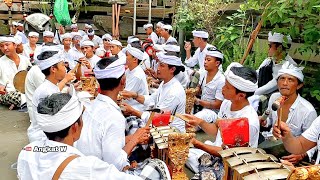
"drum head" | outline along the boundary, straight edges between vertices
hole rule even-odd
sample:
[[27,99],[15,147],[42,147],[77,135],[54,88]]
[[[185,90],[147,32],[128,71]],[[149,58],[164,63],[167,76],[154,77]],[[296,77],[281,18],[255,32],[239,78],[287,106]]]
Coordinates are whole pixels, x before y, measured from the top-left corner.
[[19,71],[15,76],[13,80],[13,83],[16,90],[24,94],[25,92],[25,81],[27,73],[27,71],[23,70],[24,71]]

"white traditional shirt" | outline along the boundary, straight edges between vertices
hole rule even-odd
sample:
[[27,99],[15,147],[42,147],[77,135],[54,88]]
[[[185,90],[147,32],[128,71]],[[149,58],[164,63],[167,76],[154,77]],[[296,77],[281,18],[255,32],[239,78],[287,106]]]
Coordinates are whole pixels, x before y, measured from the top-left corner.
[[[317,158],[315,164],[319,164],[320,158],[320,126],[320,116],[314,120],[309,128],[304,132],[302,134],[303,137],[310,141],[315,142],[317,143],[316,147],[318,150]],[[310,148],[309,152],[311,150]]]
[[[299,136],[305,131],[309,128],[313,121],[317,118],[317,114],[312,104],[305,99],[299,95],[298,96],[295,101],[291,106],[289,110],[288,118],[286,121],[291,131],[294,136]],[[268,126],[272,125],[272,126],[277,122],[278,118],[278,116],[277,111],[273,111],[271,107],[272,107],[272,103],[282,95],[278,92],[273,94],[272,94],[269,100],[268,106],[268,110],[271,112],[268,118],[267,117]]]
[[210,47],[215,47],[212,45],[207,43],[207,44],[203,50],[201,51],[199,47],[198,47],[193,56],[188,59],[185,60],[186,65],[189,67],[193,67],[198,64],[200,69],[200,71],[204,72],[205,71],[204,64],[205,59],[207,52],[207,48]]
[[7,84],[6,90],[8,91],[6,92],[15,91],[15,88],[13,82],[14,77],[19,71],[26,70],[30,66],[32,66],[28,58],[22,55],[18,55],[20,59],[20,62],[17,68],[15,62],[10,59],[5,55],[3,55],[0,59],[0,84],[4,86]]
[[45,79],[43,83],[37,88],[33,95],[32,101],[33,117],[34,117],[32,120],[27,132],[30,143],[31,142],[43,139],[47,139],[45,135],[37,123],[36,114],[38,105],[41,101],[43,99],[55,93],[61,92],[60,91],[59,87],[46,79]]
[[[250,105],[245,106],[245,107],[240,110],[236,111],[231,111],[231,107],[232,101],[228,100],[225,99],[222,103],[218,114],[218,118],[224,119],[237,118],[243,117],[248,118],[249,124],[249,143],[251,147],[257,147],[258,145],[258,139],[259,135],[260,127],[258,116],[254,108]],[[218,146],[221,147],[222,143],[223,145],[221,134],[219,129],[218,131],[215,143],[214,141],[214,146]]]
[[177,43],[177,41],[174,37],[170,36],[165,42],[165,44],[172,43],[172,42]]
[[24,32],[21,32],[18,30],[17,29],[16,36],[20,36],[22,39],[22,44],[25,44],[29,42],[27,37]]
[[95,47],[98,47],[103,45],[103,41],[99,36],[95,35],[94,36],[92,40],[89,39],[88,35],[85,35],[82,40],[83,41],[88,40],[93,42]]
[[[94,68],[97,63],[101,58],[96,55],[94,55],[90,58],[86,58],[89,62],[91,66],[91,68]],[[82,64],[81,69],[83,75],[85,71],[89,69],[85,66],[83,65]]]
[[122,149],[125,145],[125,125],[126,121],[124,116],[122,114],[120,108],[110,97],[100,94],[96,98],[92,103],[90,108],[85,110],[83,114],[83,126],[80,138],[77,142],[76,146],[83,154],[87,155],[91,155],[95,156],[104,161],[115,166],[118,170],[122,170],[125,166],[129,165],[127,158],[127,153]]
[[[272,69],[273,72],[272,73],[273,79],[271,80],[266,84],[261,87],[260,87],[255,91],[255,95],[261,95],[268,94],[273,92],[278,89],[277,85],[277,81],[276,79],[278,75],[278,71],[281,69],[283,64],[287,61],[291,64],[297,65],[297,63],[288,55],[287,55],[284,60],[280,63],[276,64],[273,62],[274,63]],[[257,71],[258,76],[259,74],[260,68],[261,68],[270,64],[272,60],[270,57],[268,57],[262,62]]]
[[[67,179],[88,180],[86,179],[103,180],[109,179],[116,180],[130,180],[141,179],[140,177],[127,174],[118,170],[112,165],[102,161],[96,157],[92,156],[87,156],[83,155],[80,151],[73,147],[66,144],[54,141],[48,140],[43,140],[41,141],[37,141],[27,145],[23,149],[20,153],[18,158],[17,167],[18,178],[23,180],[27,180],[31,179],[36,180],[51,180],[55,172],[61,163],[67,158],[73,155],[77,155],[80,156],[76,158],[69,163],[62,172],[59,179]],[[37,152],[38,149],[43,147],[56,147],[59,151],[51,152]]]
[[[125,73],[126,77],[126,85],[125,90],[130,91],[132,91],[137,93],[140,95],[149,95],[148,85],[146,80],[146,76],[144,72],[140,66],[136,66],[131,72],[130,69],[127,69]],[[142,104],[141,104],[134,99],[126,100],[126,102],[131,106],[137,110],[141,111],[146,110],[145,106]]]
[[148,37],[148,39],[151,39],[154,45],[155,44],[158,42],[158,37],[156,33],[154,32],[152,32]]
[[83,57],[84,57],[84,54],[75,47],[72,47],[68,52],[68,60],[67,58],[69,65],[70,69],[72,69],[76,66],[77,62],[74,60],[78,60]]
[[29,43],[27,43],[23,45],[23,51],[22,55],[26,56],[26,57],[30,58],[30,54],[35,54],[35,52],[40,50],[42,48],[38,45],[37,44],[35,50],[31,50],[33,49],[31,48]]
[[32,68],[28,71],[25,82],[25,91],[27,106],[30,119],[30,122],[32,122],[33,118],[33,109],[32,101],[33,95],[36,90],[45,80],[45,76],[41,71],[39,67],[35,65],[36,66],[32,66]]
[[143,62],[140,63],[140,67],[144,70],[146,70],[146,68],[150,68],[151,66],[150,57],[145,51],[143,54]]
[[166,42],[165,38],[164,38],[160,36],[158,39],[157,43],[155,44],[160,44],[161,45],[166,43]]
[[186,88],[188,84],[190,81],[190,77],[186,69],[186,67],[184,72],[180,71],[176,76],[175,74],[175,78],[180,82],[184,89],[185,88]]
[[[161,82],[159,87],[158,90],[151,95],[149,96],[144,96],[145,98],[144,104],[148,106],[148,107],[152,107],[157,108],[163,110],[170,110],[172,114],[178,113],[180,114],[184,114],[185,112],[186,98],[185,92],[180,82],[174,77],[170,80],[170,81],[164,84],[164,82]],[[185,122],[182,120],[178,118],[174,118],[173,122],[169,125],[175,127],[182,132],[185,132]],[[151,114],[148,112],[143,112],[141,119],[142,119],[146,122]]]

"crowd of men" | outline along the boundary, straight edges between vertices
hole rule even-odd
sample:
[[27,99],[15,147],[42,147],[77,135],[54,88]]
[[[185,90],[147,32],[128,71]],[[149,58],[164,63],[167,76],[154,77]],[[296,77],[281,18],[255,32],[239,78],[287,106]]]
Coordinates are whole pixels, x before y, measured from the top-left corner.
[[[185,42],[186,60],[180,57],[181,50],[172,34],[172,26],[158,21],[154,32],[153,24],[147,24],[143,26],[148,37],[145,41],[133,36],[129,37],[126,46],[108,34],[98,37],[92,26],[87,23],[81,31],[75,23],[70,26],[72,32],[61,32],[57,34],[44,30],[42,37],[43,44],[38,43],[40,35],[36,31],[25,34],[21,23],[15,23],[13,36],[0,36],[0,48],[3,55],[0,59],[0,104],[7,106],[11,109],[22,109],[26,106],[30,119],[30,126],[27,133],[30,143],[19,153],[17,170],[19,179],[166,179],[170,179],[170,174],[164,161],[150,158],[150,127],[145,127],[151,115],[151,109],[158,109],[175,114],[183,114],[189,121],[188,126],[193,126],[198,130],[202,129],[206,133],[215,137],[213,142],[201,142],[195,138],[191,141],[194,146],[190,151],[187,166],[196,173],[195,180],[210,172],[219,180],[223,175],[223,165],[218,153],[224,146],[220,131],[217,125],[217,119],[226,119],[244,117],[248,118],[249,126],[249,145],[257,148],[261,126],[269,132],[266,136],[274,135],[278,138],[282,138],[285,146],[291,155],[281,157],[288,163],[296,164],[303,160],[311,160],[320,145],[320,120],[312,104],[299,95],[304,81],[303,69],[287,54],[292,42],[290,36],[270,32],[268,36],[269,47],[268,56],[257,70],[232,62],[224,72],[222,68],[223,54],[215,46],[208,43],[209,34],[204,30],[193,30],[193,45],[197,48],[193,54],[191,42]],[[82,77],[95,77],[99,85],[99,91],[94,98],[89,92],[83,92],[77,81]],[[186,103],[186,89],[195,84],[200,90],[195,102],[194,112],[185,115]],[[25,81],[25,93],[19,92],[14,85],[14,77],[18,72],[24,70],[28,71]],[[266,118],[257,115],[258,106],[256,102],[260,100],[265,95],[269,100],[265,108],[271,114]],[[176,117],[168,124],[182,133],[186,132],[186,122]],[[272,110],[272,103],[284,95],[287,100],[283,103],[281,112]],[[211,162],[204,166],[199,159],[210,156]],[[67,147],[65,151],[55,150],[51,147],[63,147]],[[283,118],[279,128],[276,123],[280,116]],[[319,152],[315,163],[319,163]]]

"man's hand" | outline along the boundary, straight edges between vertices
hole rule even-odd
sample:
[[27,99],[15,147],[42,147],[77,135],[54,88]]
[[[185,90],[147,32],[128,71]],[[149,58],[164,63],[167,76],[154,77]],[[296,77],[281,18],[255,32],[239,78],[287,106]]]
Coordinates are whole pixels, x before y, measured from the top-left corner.
[[124,102],[121,102],[120,106],[123,114],[127,116],[129,116],[134,112],[134,108],[132,107],[128,104]]
[[291,155],[282,157],[282,159],[287,161],[293,164],[297,164],[299,162],[303,159],[303,155],[302,154],[298,155],[292,154]]
[[262,119],[262,116],[259,116],[259,121],[261,126],[265,127],[267,123],[267,120]]
[[75,79],[76,77],[75,78],[75,73],[69,72],[65,75],[65,77],[64,78],[66,82],[69,82]]
[[184,50],[185,49],[187,51],[191,51],[191,42],[185,42]]
[[189,118],[189,122],[187,124],[191,125],[192,126],[199,126],[204,120],[197,117],[193,115],[187,114],[183,114],[183,116],[187,118],[188,120]]
[[144,128],[139,128],[134,134],[134,138],[136,138],[139,145],[140,144],[147,144],[149,142],[150,134],[150,127],[142,127]]
[[281,121],[280,124],[280,129],[277,125],[277,122],[273,127],[273,135],[277,138],[286,138],[291,132],[291,131],[287,124],[286,123]]
[[121,96],[125,99],[129,99],[134,97],[138,94],[135,92],[124,90],[122,91],[121,92]]
[[84,57],[83,57],[79,59],[79,62],[83,65],[87,67],[87,69],[92,69],[90,62]]
[[280,159],[281,164],[288,166],[290,170],[291,168],[291,170],[295,169],[294,165],[290,162],[289,161]]

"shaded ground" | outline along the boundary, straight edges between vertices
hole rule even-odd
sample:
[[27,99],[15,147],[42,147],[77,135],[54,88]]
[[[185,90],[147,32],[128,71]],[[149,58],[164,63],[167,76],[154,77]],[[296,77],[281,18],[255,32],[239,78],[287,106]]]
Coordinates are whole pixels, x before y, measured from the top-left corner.
[[[28,114],[16,111],[9,111],[7,107],[0,106],[0,173],[1,177],[0,179],[13,180],[17,179],[16,173],[16,169],[11,169],[11,165],[15,163],[17,160],[18,155],[20,151],[28,142],[27,133],[27,129],[29,125],[29,119]],[[210,138],[202,132],[196,134],[198,139],[204,142]],[[192,172],[185,167],[186,172],[190,178],[194,175]]]
[[12,180],[17,179],[16,170],[11,169],[11,165],[17,161],[17,158],[20,151],[28,142],[27,133],[27,129],[29,125],[29,119],[28,114],[16,111],[9,111],[7,107],[0,106],[0,171],[1,179]]

